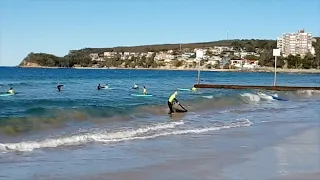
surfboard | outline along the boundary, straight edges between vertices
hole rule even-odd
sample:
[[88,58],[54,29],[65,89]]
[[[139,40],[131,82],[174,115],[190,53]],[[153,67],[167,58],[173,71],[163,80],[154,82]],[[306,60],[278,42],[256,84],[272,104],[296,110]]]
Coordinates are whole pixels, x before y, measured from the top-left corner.
[[191,89],[183,88],[177,88],[177,90],[182,91],[191,91]]
[[102,90],[112,90],[116,88],[114,88],[102,88]]
[[140,97],[152,97],[154,95],[149,94],[143,95],[145,94],[130,94],[131,96]]
[[180,104],[176,103],[173,103],[172,107],[175,112],[178,113],[183,113],[188,112],[187,109],[186,109],[179,103]]
[[13,94],[8,93],[4,94],[0,94],[1,97],[10,96],[15,95]]
[[272,96],[273,99],[281,101],[288,101],[288,100],[277,97],[276,96]]

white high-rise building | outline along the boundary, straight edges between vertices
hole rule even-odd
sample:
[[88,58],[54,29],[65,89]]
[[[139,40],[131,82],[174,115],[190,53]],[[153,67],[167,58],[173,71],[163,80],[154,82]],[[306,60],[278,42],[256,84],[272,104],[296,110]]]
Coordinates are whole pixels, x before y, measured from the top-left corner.
[[291,54],[293,55],[297,55],[299,54],[303,56],[304,55],[309,52],[312,52],[312,35],[311,33],[307,33],[303,30],[300,30],[296,33],[286,33],[282,35],[283,36],[277,38],[277,49],[278,47],[281,51],[283,56],[287,56]]

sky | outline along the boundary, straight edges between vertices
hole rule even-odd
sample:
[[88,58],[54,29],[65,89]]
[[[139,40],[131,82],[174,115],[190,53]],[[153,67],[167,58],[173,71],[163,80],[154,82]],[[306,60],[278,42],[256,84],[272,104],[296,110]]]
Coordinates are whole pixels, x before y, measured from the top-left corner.
[[153,44],[174,43],[204,42],[226,39],[275,39],[283,33],[288,32],[295,32],[299,29],[304,29],[316,36],[320,36],[320,1],[315,0],[208,0],[0,0],[0,66],[16,66],[31,52],[40,52],[49,53],[59,56],[64,56],[71,50],[81,49],[87,47],[106,47],[140,45]]

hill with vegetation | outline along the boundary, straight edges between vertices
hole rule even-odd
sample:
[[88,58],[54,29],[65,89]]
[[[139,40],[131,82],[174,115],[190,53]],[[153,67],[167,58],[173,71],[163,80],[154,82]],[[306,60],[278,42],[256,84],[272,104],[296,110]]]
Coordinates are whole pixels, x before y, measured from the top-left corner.
[[[152,59],[144,57],[141,58],[123,59],[118,55],[106,62],[102,62],[92,61],[90,55],[92,53],[102,54],[105,52],[117,52],[120,54],[124,52],[136,52],[140,53],[151,52],[157,53],[163,51],[173,50],[173,54],[177,55],[183,52],[190,52],[196,48],[207,48],[217,46],[231,46],[237,50],[244,49],[248,52],[255,52],[259,51],[260,55],[258,59],[261,66],[273,66],[274,62],[272,54],[272,49],[276,48],[276,40],[268,40],[250,39],[242,40],[236,39],[234,40],[224,40],[209,42],[196,43],[174,44],[140,45],[142,46],[122,46],[110,48],[85,48],[78,50],[70,50],[68,54],[63,57],[58,57],[52,54],[40,53],[29,53],[22,61],[19,66],[24,67],[72,67],[76,65],[84,67],[90,67],[94,65],[101,67],[105,66],[110,67],[118,67],[125,64],[125,67],[136,67],[137,64],[146,65],[145,67],[157,67],[162,65]],[[316,61],[308,54],[308,62],[305,63],[303,59],[298,56],[294,57],[289,56],[288,58],[280,58],[278,64],[281,67],[285,65],[291,67],[297,67],[313,68],[317,66]],[[317,54],[319,54],[319,45],[320,41],[319,39],[315,45]],[[291,60],[285,63],[286,59]],[[309,64],[304,66],[301,64]],[[153,54],[152,58],[154,58]]]

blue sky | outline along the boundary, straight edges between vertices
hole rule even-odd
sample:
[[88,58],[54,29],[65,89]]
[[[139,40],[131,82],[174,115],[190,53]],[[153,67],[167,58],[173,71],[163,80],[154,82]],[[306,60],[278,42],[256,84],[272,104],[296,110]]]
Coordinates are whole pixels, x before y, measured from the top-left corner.
[[211,41],[225,39],[227,30],[229,39],[255,38],[273,39],[285,32],[294,32],[302,28],[316,36],[320,36],[320,4],[318,0],[299,1],[295,0],[226,0],[220,1],[214,0],[97,0],[0,0],[0,66],[7,65],[17,65],[30,52],[43,52],[50,53],[60,56],[67,54],[70,49],[78,49],[86,47],[109,47],[127,45],[133,45]]

